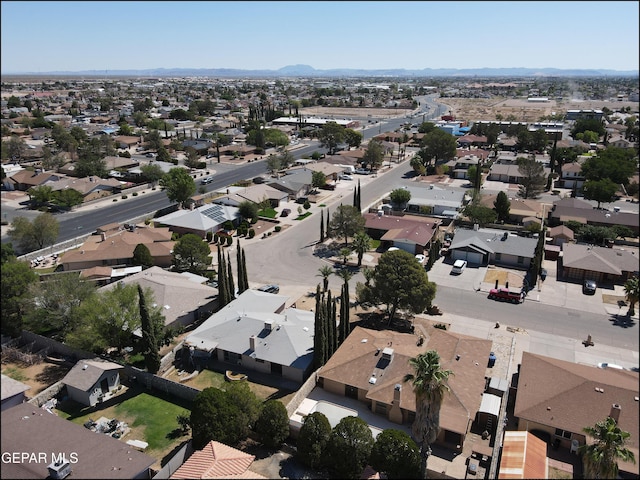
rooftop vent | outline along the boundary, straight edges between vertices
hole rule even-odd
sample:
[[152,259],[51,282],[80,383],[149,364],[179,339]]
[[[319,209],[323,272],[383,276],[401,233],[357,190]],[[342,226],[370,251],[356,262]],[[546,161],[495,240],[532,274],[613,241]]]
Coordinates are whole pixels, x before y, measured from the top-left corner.
[[52,463],[47,467],[49,472],[49,478],[59,480],[66,478],[71,472],[71,465],[69,461],[65,458],[61,461],[57,461]]
[[391,361],[394,351],[392,348],[389,348],[387,347],[383,349],[382,354],[382,358],[387,360],[390,361]]

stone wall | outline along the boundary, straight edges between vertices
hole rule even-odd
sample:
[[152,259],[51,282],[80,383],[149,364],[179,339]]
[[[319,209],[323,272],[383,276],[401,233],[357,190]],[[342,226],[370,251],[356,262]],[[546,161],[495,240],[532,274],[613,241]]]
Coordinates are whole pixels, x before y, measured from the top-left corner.
[[317,383],[319,369],[314,371],[299,389],[290,401],[286,406],[287,414],[290,418],[295,412],[300,404],[310,393],[315,387]]

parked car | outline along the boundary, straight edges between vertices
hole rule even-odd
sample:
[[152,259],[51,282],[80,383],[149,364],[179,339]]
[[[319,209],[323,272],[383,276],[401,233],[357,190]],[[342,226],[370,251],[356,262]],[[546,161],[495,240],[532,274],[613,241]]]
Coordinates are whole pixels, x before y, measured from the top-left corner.
[[279,286],[277,285],[265,285],[263,286],[258,288],[257,290],[263,292],[276,294],[279,293]]
[[598,368],[604,369],[608,368],[611,369],[624,370],[624,367],[623,367],[619,365],[606,362],[601,362],[597,364]]
[[204,177],[206,178],[202,179],[201,184],[205,185],[211,183],[213,181],[213,177],[209,176],[210,177]]
[[451,274],[455,274],[456,275],[460,274],[464,271],[467,266],[467,261],[463,260],[456,260],[451,271]]
[[280,216],[283,217],[287,217],[291,212],[291,210],[287,208],[286,208],[282,210]]
[[156,154],[149,152],[151,153],[147,153],[146,156],[148,158],[155,158]]
[[596,293],[597,285],[595,281],[593,280],[585,280],[584,284],[583,285],[583,293],[585,294],[592,295]]
[[304,204],[307,200],[308,202],[308,197],[300,197],[296,199],[296,203],[300,204]]
[[361,175],[368,175],[372,172],[371,171],[367,169],[359,168],[360,169],[356,169],[354,173]]
[[336,186],[334,183],[327,183],[323,185],[320,188],[324,190],[335,190]]
[[339,177],[340,180],[345,180],[349,181],[353,180],[353,177],[351,175],[345,174],[341,174]]
[[508,301],[512,303],[521,303],[524,298],[524,293],[511,290],[504,288],[499,288],[497,289],[491,289],[488,297],[495,300],[502,301]]
[[425,262],[426,256],[422,254],[416,254],[415,257],[417,261],[421,264]]

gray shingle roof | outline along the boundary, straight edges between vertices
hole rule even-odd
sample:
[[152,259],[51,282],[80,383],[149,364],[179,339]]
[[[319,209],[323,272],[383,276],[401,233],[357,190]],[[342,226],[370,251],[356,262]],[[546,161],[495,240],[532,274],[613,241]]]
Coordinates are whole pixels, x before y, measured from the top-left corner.
[[[530,258],[534,257],[535,250],[538,240],[535,238],[527,238],[509,234],[505,231],[490,229],[469,230],[467,229],[458,229],[455,234],[450,250],[460,249],[469,246],[474,246],[479,249],[491,253],[498,253],[508,255],[515,255]],[[503,235],[507,233],[506,239]]]

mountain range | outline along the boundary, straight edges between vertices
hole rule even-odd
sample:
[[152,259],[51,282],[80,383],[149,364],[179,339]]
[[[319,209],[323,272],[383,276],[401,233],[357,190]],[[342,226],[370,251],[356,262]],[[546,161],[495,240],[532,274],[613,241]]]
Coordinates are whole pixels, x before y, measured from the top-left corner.
[[307,65],[288,65],[276,70],[257,70],[222,68],[161,68],[137,70],[128,69],[124,70],[93,70],[71,71],[31,72],[12,73],[2,75],[31,75],[35,76],[58,75],[119,76],[154,77],[227,77],[231,78],[244,77],[264,78],[275,77],[324,77],[328,78],[347,77],[399,77],[403,78],[420,77],[631,77],[640,75],[638,70],[582,69],[534,68],[517,67],[513,68],[503,68],[435,69],[431,68],[419,69],[349,69],[345,68],[320,70]]

